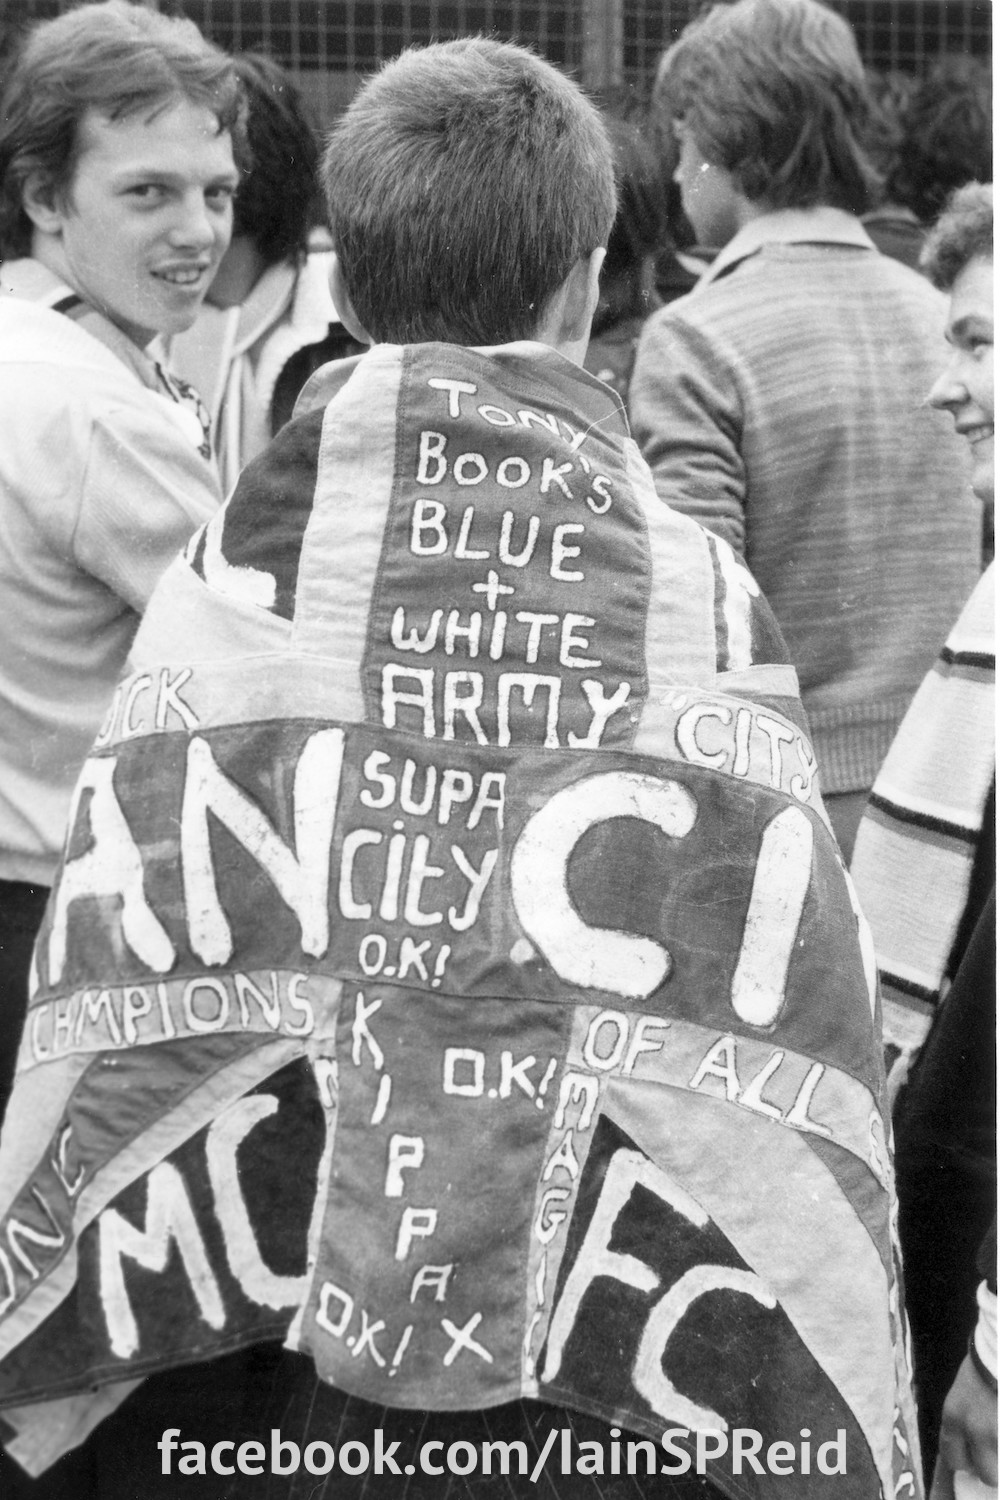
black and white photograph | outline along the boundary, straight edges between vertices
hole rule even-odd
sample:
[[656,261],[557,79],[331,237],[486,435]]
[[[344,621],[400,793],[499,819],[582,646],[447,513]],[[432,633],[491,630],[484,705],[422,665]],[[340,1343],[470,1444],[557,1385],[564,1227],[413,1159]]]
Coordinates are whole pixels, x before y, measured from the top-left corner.
[[998,1500],[992,0],[0,0],[0,1500]]

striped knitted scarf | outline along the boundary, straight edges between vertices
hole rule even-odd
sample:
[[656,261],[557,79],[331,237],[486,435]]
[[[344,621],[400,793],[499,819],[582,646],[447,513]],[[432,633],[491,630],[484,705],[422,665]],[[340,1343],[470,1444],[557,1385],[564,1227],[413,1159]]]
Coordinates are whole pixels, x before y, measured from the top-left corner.
[[918,690],[876,780],[857,838],[851,871],[863,910],[872,928],[883,993],[883,1040],[905,1067],[922,1042],[947,981],[949,961],[968,897],[974,858],[995,765],[994,684],[994,564],[990,565],[975,588],[936,662]]

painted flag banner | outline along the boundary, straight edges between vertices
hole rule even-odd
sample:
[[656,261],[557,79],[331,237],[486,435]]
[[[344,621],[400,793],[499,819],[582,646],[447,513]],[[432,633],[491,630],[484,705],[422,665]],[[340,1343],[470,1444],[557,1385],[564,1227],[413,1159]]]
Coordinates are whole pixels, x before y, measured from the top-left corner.
[[[771,1441],[846,1437],[846,1473],[799,1475],[795,1494],[853,1500],[920,1493],[900,1310],[875,973],[865,926],[823,812],[794,682],[768,608],[728,548],[657,501],[612,392],[533,344],[484,351],[380,346],[317,390],[316,407],[290,425],[164,578],[77,791],[63,863],[36,949],[33,995],[0,1160],[0,1413],[13,1452],[36,1470],[54,1458],[53,1421],[85,1426],[143,1375],[273,1337],[310,1354],[324,1379],[382,1405],[450,1411],[535,1395],[657,1439],[668,1429],[754,1429]],[[777,1495],[781,1476],[727,1473],[721,1460],[708,1475],[733,1500]]]

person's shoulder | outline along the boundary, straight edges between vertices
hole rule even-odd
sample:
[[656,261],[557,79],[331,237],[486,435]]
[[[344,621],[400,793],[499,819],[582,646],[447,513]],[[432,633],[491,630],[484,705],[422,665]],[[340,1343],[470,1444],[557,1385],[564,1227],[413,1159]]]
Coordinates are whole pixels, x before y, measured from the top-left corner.
[[73,321],[51,307],[15,295],[0,295],[0,363],[7,365],[22,363],[74,364],[78,363],[108,366],[114,356]]
[[782,296],[784,273],[769,257],[767,245],[753,246],[732,261],[710,262],[691,289],[659,309],[647,321],[647,326],[669,327],[673,325],[708,326],[718,320],[728,320],[733,314],[748,311],[762,300],[766,301]]
[[366,370],[379,361],[373,359],[374,349],[325,361],[312,371],[301,388],[295,401],[292,416],[294,420],[326,407],[343,389],[364,361]]
[[745,277],[725,276],[717,281],[704,280],[689,292],[653,312],[645,321],[638,339],[637,363],[642,364],[645,357],[659,350],[673,359],[686,357],[713,359],[729,348],[735,338],[738,342],[745,324],[754,322],[770,305],[770,298],[748,292]]
[[47,463],[61,463],[74,452],[86,448],[89,432],[100,415],[111,408],[131,405],[137,395],[144,394],[136,377],[99,344],[57,312],[10,296],[0,298],[0,406],[4,413],[8,451],[18,448],[22,440],[35,442],[44,431]]
[[55,310],[14,297],[0,297],[0,376],[7,399],[27,398],[28,391],[35,401],[40,391],[43,404],[49,408],[68,403],[75,407],[96,409],[110,400],[117,403],[147,405],[150,394],[134,374],[114,353],[79,325]]
[[899,340],[912,354],[919,350],[931,373],[942,361],[941,344],[947,317],[948,298],[921,273],[893,258],[877,252],[864,257],[864,264],[841,281],[840,294],[862,318],[864,326],[876,332],[877,337]]
[[858,263],[864,275],[888,285],[899,287],[931,303],[943,302],[947,300],[944,296],[917,267],[881,250],[873,244],[872,250],[859,257]]

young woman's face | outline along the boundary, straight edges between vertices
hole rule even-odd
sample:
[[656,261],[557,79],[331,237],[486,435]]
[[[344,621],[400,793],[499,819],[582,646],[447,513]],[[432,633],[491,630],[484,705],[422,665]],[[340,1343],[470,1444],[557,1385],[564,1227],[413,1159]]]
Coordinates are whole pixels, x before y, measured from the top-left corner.
[[952,287],[946,335],[952,350],[947,366],[933,387],[929,398],[932,405],[951,412],[957,430],[969,443],[973,461],[972,485],[975,492],[985,503],[992,503],[994,491],[994,363],[993,258],[976,257],[963,268]]

